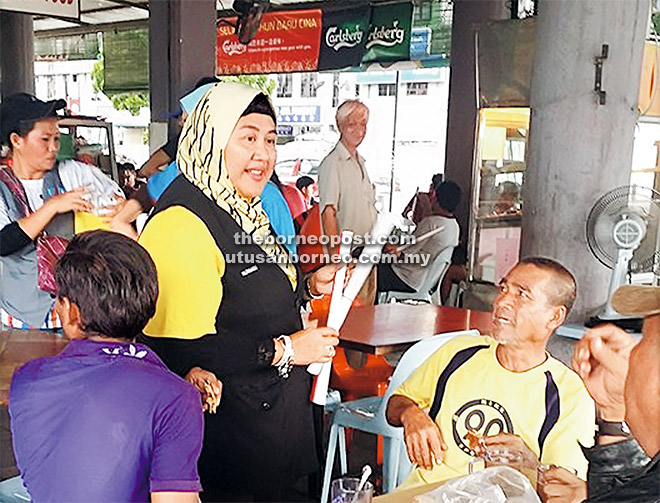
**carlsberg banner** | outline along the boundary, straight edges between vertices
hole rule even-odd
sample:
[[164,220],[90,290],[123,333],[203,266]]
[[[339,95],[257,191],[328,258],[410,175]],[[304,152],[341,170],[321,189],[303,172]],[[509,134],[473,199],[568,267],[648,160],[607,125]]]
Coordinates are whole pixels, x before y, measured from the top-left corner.
[[327,70],[359,66],[363,57],[368,34],[371,9],[368,4],[354,8],[324,9],[322,17],[322,30],[318,66],[318,70]]
[[216,73],[225,75],[238,74],[295,72],[299,71],[330,70],[359,67],[364,63],[410,60],[411,23],[413,8],[412,2],[406,1],[391,4],[371,6],[367,3],[347,8],[345,2],[338,7],[329,2],[321,9],[268,12],[264,15],[255,38],[247,45],[241,44],[230,24],[235,24],[236,18],[226,18],[229,23],[218,25],[216,41]]
[[413,9],[412,3],[401,3],[372,7],[370,27],[365,47],[366,51],[362,60],[363,63],[378,61],[386,62],[410,59],[411,20]]

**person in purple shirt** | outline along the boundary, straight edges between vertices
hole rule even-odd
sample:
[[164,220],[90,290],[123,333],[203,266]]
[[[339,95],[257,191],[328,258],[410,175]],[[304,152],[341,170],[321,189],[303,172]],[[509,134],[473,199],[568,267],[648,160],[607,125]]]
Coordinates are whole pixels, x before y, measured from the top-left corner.
[[72,341],[58,356],[33,360],[19,369],[13,377],[9,399],[14,452],[23,481],[33,501],[102,502],[197,502],[201,488],[197,470],[197,461],[202,447],[203,421],[200,395],[194,387],[169,371],[163,363],[148,347],[132,342],[155,312],[158,286],[155,266],[145,249],[135,242],[117,233],[94,231],[75,236],[55,271],[59,288],[57,306],[65,335]]

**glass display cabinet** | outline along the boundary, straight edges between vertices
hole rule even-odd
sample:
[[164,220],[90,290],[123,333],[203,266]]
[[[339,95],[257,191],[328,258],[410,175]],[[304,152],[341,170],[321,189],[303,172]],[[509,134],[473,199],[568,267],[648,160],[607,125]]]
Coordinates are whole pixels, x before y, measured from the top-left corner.
[[520,245],[521,217],[523,211],[521,193],[526,165],[526,150],[529,126],[529,108],[482,108],[479,112],[479,120],[476,138],[475,158],[473,166],[473,180],[469,250],[469,275],[471,279],[497,283],[518,260]]

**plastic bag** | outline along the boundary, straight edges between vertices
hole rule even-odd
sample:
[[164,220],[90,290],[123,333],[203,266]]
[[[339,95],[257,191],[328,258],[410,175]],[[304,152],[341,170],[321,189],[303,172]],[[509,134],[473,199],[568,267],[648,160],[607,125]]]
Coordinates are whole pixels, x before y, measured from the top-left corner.
[[414,497],[413,503],[540,503],[540,499],[528,479],[521,473],[509,467],[502,466],[488,468],[470,475],[450,480],[441,486],[427,493]]

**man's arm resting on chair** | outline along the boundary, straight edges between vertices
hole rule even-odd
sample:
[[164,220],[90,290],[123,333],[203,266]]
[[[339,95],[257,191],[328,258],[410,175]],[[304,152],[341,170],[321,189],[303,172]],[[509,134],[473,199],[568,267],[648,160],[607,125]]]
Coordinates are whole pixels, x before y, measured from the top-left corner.
[[199,497],[197,492],[151,492],[151,503],[199,503]]
[[386,414],[388,422],[395,426],[403,426],[405,443],[410,461],[425,469],[432,469],[434,463],[439,464],[444,458],[444,453],[447,449],[440,430],[437,425],[424,410],[422,410],[412,399],[399,395],[393,395],[388,402]]

